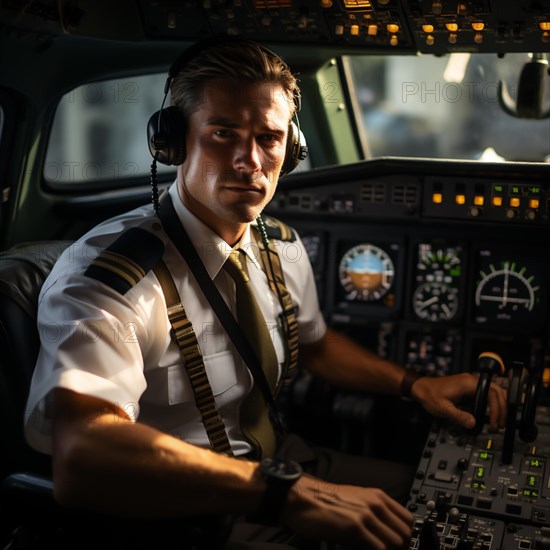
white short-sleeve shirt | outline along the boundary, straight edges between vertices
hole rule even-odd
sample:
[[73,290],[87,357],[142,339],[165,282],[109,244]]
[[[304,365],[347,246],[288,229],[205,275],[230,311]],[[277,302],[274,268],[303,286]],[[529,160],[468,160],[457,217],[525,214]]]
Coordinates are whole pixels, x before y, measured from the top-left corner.
[[[60,387],[115,403],[125,411],[133,421],[138,420],[195,445],[208,447],[209,443],[177,345],[172,341],[164,297],[155,274],[151,271],[124,295],[104,284],[84,274],[91,261],[127,229],[138,227],[151,232],[165,243],[163,259],[172,274],[188,318],[192,323],[203,357],[206,371],[235,456],[245,454],[251,449],[239,427],[239,406],[252,387],[253,379],[232,342],[218,320],[185,261],[165,233],[151,206],[145,206],[103,222],[65,250],[45,282],[39,297],[38,324],[41,346],[26,408],[25,431],[29,444],[40,452],[51,453],[50,397],[53,388]],[[321,338],[327,329],[319,308],[312,268],[300,238],[293,242],[276,241],[287,287],[297,308],[300,343],[311,343]],[[177,213],[213,281],[233,312],[235,308],[234,283],[222,267],[231,247],[184,207],[174,183],[169,191]],[[249,273],[256,297],[271,333],[280,365],[284,362],[284,337],[279,320],[280,304],[270,289],[258,257],[256,244],[248,227],[238,246],[247,252]]]

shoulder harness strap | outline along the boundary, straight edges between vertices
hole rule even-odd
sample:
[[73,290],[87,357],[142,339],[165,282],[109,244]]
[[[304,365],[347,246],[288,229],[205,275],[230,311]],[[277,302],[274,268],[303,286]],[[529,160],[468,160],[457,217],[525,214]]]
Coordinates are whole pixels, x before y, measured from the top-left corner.
[[160,259],[164,251],[164,242],[147,230],[136,227],[127,230],[108,247],[101,252],[90,264],[85,272],[86,276],[100,281],[121,294],[125,294],[134,286],[141,281]]
[[[264,225],[266,234],[268,238],[283,241],[292,242],[296,241],[296,235],[293,229],[279,219],[269,216],[262,216],[262,220]],[[261,229],[257,225],[253,225],[254,228],[260,233]]]
[[233,457],[233,453],[227,435],[225,425],[218,411],[205,368],[202,355],[192,324],[188,319],[172,276],[164,262],[161,259],[153,269],[161,285],[165,297],[168,316],[172,328],[171,335],[177,344],[189,378],[197,407],[199,411],[211,445],[214,451]]
[[[296,314],[296,309],[293,303],[292,298],[286,287],[281,261],[275,245],[266,237],[270,237],[277,240],[293,242],[297,239],[293,230],[281,221],[271,217],[262,218],[265,225],[260,224],[251,226],[261,238],[258,242],[260,254],[266,275],[271,289],[278,298],[282,309],[280,316],[284,332],[286,336],[285,341],[286,352],[285,357],[285,364],[283,365],[281,383],[278,387],[276,393],[278,394],[283,387],[291,383],[295,376],[298,360],[298,324]],[[265,227],[265,234],[262,238],[262,231]],[[268,245],[266,249],[265,242]]]

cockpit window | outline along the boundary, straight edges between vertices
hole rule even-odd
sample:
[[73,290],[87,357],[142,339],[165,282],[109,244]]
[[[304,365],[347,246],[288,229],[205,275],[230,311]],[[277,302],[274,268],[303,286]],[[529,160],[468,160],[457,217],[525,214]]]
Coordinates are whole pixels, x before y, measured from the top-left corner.
[[[550,122],[548,118],[535,119],[518,118],[505,112],[499,100],[499,85],[510,97],[509,105],[516,115],[520,75],[525,64],[534,60],[526,54],[507,54],[502,58],[487,54],[467,54],[461,53],[443,57],[422,56],[355,56],[346,58],[350,80],[350,89],[356,100],[356,111],[365,157],[395,156],[504,161],[550,162]],[[550,114],[550,85],[538,105],[541,114]],[[548,80],[548,65],[542,59],[544,79]],[[535,113],[538,106],[530,106]],[[531,90],[536,97],[538,90]],[[544,80],[540,89],[544,91]],[[522,106],[526,98],[521,97]]]
[[[162,73],[115,80],[96,82],[81,86],[64,95],[57,108],[49,141],[44,170],[44,177],[49,186],[67,189],[74,186],[95,188],[103,182],[122,184],[138,181],[149,176],[152,159],[147,144],[146,131],[148,119],[161,105],[166,74]],[[175,168],[157,164],[158,173],[175,172]]]

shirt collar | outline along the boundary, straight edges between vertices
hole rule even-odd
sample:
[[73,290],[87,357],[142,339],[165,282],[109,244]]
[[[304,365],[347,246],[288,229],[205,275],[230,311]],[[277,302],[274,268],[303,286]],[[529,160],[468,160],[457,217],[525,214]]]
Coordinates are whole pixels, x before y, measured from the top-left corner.
[[[233,248],[190,211],[184,204],[178,195],[177,180],[170,186],[169,191],[174,207],[180,221],[185,228],[191,241],[212,280],[216,277]],[[261,269],[258,244],[251,234],[250,224],[248,224],[239,242],[235,247],[244,250],[249,260],[248,267],[252,264],[257,268]]]

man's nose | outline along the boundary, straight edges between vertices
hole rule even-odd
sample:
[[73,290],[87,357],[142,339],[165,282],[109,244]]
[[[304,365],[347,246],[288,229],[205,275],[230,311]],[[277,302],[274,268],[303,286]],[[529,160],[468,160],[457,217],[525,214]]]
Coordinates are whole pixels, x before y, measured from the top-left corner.
[[237,170],[242,171],[256,172],[261,169],[260,151],[257,142],[253,139],[248,140],[243,140],[239,145],[236,150],[234,163]]

